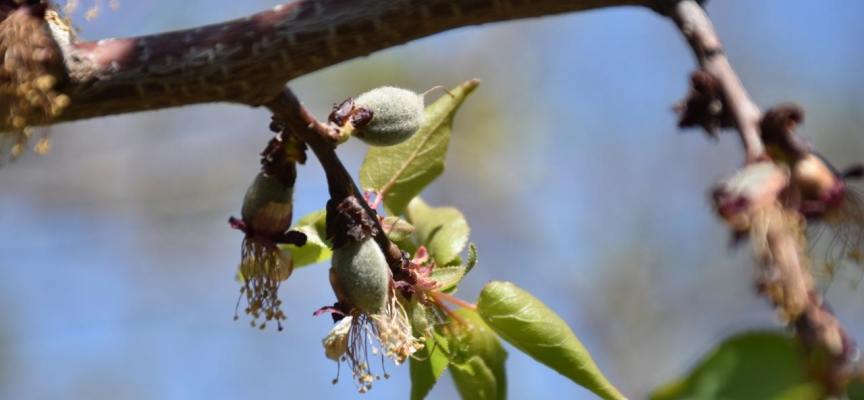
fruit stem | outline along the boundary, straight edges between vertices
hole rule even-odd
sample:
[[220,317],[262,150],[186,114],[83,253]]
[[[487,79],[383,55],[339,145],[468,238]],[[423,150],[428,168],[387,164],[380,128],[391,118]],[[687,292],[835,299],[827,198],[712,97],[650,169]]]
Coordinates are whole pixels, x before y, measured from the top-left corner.
[[449,295],[445,293],[439,292],[431,292],[432,297],[438,300],[444,300],[448,302],[471,310],[476,312],[477,306],[471,303]]

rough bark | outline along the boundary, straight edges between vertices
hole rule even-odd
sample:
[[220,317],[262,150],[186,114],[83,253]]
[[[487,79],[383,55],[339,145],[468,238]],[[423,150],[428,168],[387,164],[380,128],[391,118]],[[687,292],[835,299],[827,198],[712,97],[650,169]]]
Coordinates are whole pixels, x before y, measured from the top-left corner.
[[[47,124],[178,106],[212,102],[233,102],[260,106],[278,95],[289,80],[334,64],[451,29],[478,24],[617,6],[652,6],[656,9],[666,1],[647,0],[300,0],[236,20],[184,30],[123,39],[110,39],[70,44],[62,47],[68,79],[59,79],[63,84],[55,89],[69,97],[70,103],[59,116],[35,115],[27,119],[32,124]],[[3,121],[0,131],[10,129],[9,121]]]

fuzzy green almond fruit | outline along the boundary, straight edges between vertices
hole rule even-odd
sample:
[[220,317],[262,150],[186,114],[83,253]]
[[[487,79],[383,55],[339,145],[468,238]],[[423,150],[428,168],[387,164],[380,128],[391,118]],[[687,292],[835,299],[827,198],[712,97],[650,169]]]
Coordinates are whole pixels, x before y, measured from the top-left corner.
[[385,310],[390,290],[390,270],[383,253],[375,241],[371,237],[362,241],[350,243],[333,250],[332,261],[332,270],[335,275],[342,297],[339,301],[345,300],[360,311],[370,315],[383,314]]
[[360,95],[354,100],[355,107],[364,108],[372,112],[372,118],[367,125],[357,128],[358,129],[352,134],[371,146],[392,146],[404,142],[417,132],[424,120],[424,99],[422,94],[418,94],[406,89],[388,86],[384,86],[371,90]]
[[273,235],[284,233],[290,227],[293,215],[293,200],[294,192],[293,187],[285,185],[273,176],[268,176],[260,171],[248,188],[246,192],[241,210],[242,220],[258,234]]

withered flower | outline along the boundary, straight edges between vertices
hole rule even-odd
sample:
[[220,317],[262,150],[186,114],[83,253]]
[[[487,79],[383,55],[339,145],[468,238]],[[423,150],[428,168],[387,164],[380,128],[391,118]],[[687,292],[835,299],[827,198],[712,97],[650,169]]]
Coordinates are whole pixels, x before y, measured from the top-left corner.
[[281,321],[285,319],[278,296],[279,284],[290,276],[293,269],[293,258],[289,251],[280,249],[277,245],[282,243],[305,244],[305,235],[297,232],[288,232],[292,220],[293,208],[293,179],[289,183],[260,171],[246,192],[241,213],[242,219],[230,218],[229,222],[233,228],[243,231],[245,235],[241,248],[241,261],[238,274],[244,285],[241,289],[241,298],[245,295],[247,302],[245,313],[252,316],[251,326],[255,327],[257,319],[264,318],[259,328],[264,330],[267,321],[276,320],[279,330],[282,330]]
[[372,388],[372,382],[381,377],[371,372],[368,358],[370,353],[389,358],[397,365],[404,363],[410,356],[423,347],[423,339],[415,338],[401,297],[395,288],[391,272],[381,249],[372,237],[377,231],[370,217],[354,197],[349,197],[334,207],[332,203],[328,206],[328,230],[333,237],[334,246],[330,279],[337,301],[335,306],[325,310],[334,312],[336,320],[342,318],[323,341],[326,357],[348,364],[359,392],[366,392]]

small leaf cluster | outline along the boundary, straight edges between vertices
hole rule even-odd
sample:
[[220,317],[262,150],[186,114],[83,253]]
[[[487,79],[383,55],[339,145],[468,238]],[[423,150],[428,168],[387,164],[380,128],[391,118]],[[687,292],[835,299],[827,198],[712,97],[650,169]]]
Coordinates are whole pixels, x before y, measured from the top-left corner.
[[[517,349],[605,399],[624,398],[604,377],[570,327],[541,301],[512,283],[492,281],[484,288],[475,304],[454,297],[460,282],[478,264],[477,249],[469,240],[470,228],[464,215],[457,208],[429,206],[419,195],[443,172],[455,113],[480,82],[474,80],[465,83],[426,107],[422,124],[413,136],[401,143],[385,147],[370,147],[359,172],[361,188],[375,196],[372,207],[382,206],[385,214],[377,217],[388,238],[410,257],[410,280],[394,276],[398,309],[407,316],[413,334],[423,345],[410,357],[411,399],[422,399],[428,395],[445,370],[449,370],[463,399],[507,399],[506,352],[499,339],[503,339]],[[301,217],[290,230],[305,234],[307,240],[304,246],[281,244],[280,248],[292,252],[295,268],[320,263],[332,257],[332,244],[327,238],[326,210],[319,210]],[[410,284],[410,290],[398,289]],[[363,384],[361,392],[371,387]]]

